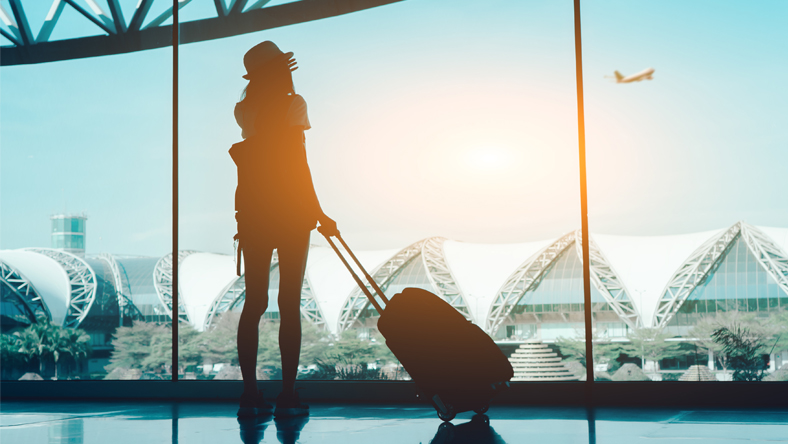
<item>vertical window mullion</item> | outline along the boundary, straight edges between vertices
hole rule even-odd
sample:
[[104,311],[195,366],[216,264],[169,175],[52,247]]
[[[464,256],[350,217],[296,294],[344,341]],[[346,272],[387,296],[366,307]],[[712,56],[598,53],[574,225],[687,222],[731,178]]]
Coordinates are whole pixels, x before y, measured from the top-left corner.
[[172,309],[171,313],[172,327],[172,381],[178,381],[178,338],[179,316],[179,297],[178,236],[178,119],[178,58],[179,36],[179,7],[178,0],[173,0],[172,33],[173,58],[172,77],[173,88],[172,107],[172,209]]
[[574,30],[577,96],[578,133],[580,180],[582,237],[584,308],[586,359],[586,387],[590,389],[594,381],[593,365],[594,365],[593,355],[591,306],[589,238],[586,168],[583,86],[582,63],[582,48],[580,10],[580,0],[574,0]]

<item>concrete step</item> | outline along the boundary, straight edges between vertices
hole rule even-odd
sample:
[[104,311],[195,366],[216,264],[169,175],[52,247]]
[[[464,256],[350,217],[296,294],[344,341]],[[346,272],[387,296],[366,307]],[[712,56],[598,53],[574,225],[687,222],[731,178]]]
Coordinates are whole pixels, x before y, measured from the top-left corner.
[[513,374],[516,376],[552,376],[550,375],[559,376],[574,375],[574,373],[567,371],[554,371],[556,372],[550,371],[523,371],[519,369]]
[[516,352],[511,355],[513,357],[558,357],[557,353],[526,353],[528,354],[522,353],[518,353]]
[[512,381],[576,381],[580,379],[576,376],[572,376],[546,377],[520,377],[516,376],[512,378]]
[[509,361],[514,362],[516,361],[521,362],[561,362],[561,358],[557,357],[553,358],[523,358],[518,356],[516,357],[513,356],[509,358]]
[[553,363],[511,363],[513,367],[518,368],[562,368],[560,369],[566,368],[564,364],[559,362],[555,362]]

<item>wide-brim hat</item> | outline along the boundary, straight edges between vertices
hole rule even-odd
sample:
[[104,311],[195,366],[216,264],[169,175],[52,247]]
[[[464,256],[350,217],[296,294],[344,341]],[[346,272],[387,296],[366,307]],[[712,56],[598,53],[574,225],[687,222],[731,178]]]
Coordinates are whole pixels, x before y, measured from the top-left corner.
[[248,74],[243,75],[243,78],[248,80],[273,67],[279,64],[284,64],[288,67],[290,71],[294,71],[297,67],[293,58],[294,52],[283,53],[272,41],[265,41],[249,49],[244,56],[243,62]]

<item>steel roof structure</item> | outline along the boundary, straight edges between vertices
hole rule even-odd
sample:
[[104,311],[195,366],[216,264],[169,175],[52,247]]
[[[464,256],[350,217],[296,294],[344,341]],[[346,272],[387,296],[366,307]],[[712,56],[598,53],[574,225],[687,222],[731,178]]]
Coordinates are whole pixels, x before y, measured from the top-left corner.
[[[148,15],[155,0],[139,0],[130,18],[125,18],[118,0],[107,0],[107,9],[102,8],[95,0],[86,0],[88,10],[74,0],[53,0],[46,16],[38,30],[33,29],[23,6],[37,0],[9,0],[11,12],[0,6],[0,20],[6,28],[0,28],[0,34],[12,45],[0,47],[0,66],[6,66],[41,63],[127,53],[172,46],[172,24],[165,24],[173,16],[173,0],[157,0],[156,4],[164,3],[170,6],[154,18]],[[270,0],[214,0],[216,17],[180,22],[180,44],[185,44],[216,39],[322,19],[398,2],[403,0],[299,0],[288,3],[266,7]],[[84,37],[59,40],[51,40],[52,33],[66,8],[71,8],[85,20]],[[178,0],[178,9],[186,7],[193,0]]]
[[[614,315],[629,328],[648,327],[665,328],[693,295],[716,271],[735,243],[744,244],[754,263],[768,276],[771,295],[775,292],[782,301],[788,301],[788,228],[754,227],[741,221],[725,229],[677,236],[632,236],[590,235],[591,284],[601,298],[594,305],[604,301],[607,319]],[[531,304],[530,297],[550,275],[561,258],[569,254],[579,258],[580,231],[572,231],[557,239],[517,244],[472,244],[433,237],[416,242],[400,250],[360,251],[356,254],[385,292],[392,293],[406,286],[421,285],[444,299],[470,320],[494,336],[501,326],[516,322],[513,310],[519,306]],[[90,310],[90,302],[96,298],[95,274],[84,260],[71,254],[49,249],[0,250],[3,284],[12,287],[14,298],[23,298],[32,313],[42,313],[65,326],[77,327]],[[330,248],[311,245],[301,295],[301,311],[304,319],[332,333],[358,328],[374,328],[377,314]],[[179,285],[180,319],[198,330],[206,330],[221,313],[239,310],[245,298],[245,276],[237,276],[233,256],[184,250],[178,253],[181,280]],[[114,296],[132,319],[143,318],[135,304],[155,304],[145,312],[164,314],[154,322],[171,321],[172,301],[172,254],[167,254],[145,271],[152,295],[135,295],[113,264],[128,260],[102,254],[112,273],[104,278],[114,280]],[[270,272],[277,273],[278,261],[274,254]],[[277,311],[274,295],[268,310]],[[582,295],[577,293],[577,303],[582,302]],[[568,278],[556,275],[554,281]]]
[[49,319],[51,315],[42,298],[30,281],[20,272],[7,263],[0,261],[0,285],[4,285],[7,290],[1,292],[3,296],[2,302],[9,302],[19,308],[23,315],[33,322],[37,322],[37,319],[42,316]]

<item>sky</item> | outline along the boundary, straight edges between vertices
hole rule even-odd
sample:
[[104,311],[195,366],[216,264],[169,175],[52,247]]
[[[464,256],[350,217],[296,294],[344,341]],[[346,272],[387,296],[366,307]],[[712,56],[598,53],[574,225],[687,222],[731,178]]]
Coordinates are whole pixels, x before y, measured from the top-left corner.
[[[306,99],[313,128],[306,132],[308,157],[322,206],[337,222],[349,244],[360,249],[399,248],[430,235],[483,244],[551,239],[580,227],[577,127],[572,1],[408,0],[394,4],[333,18],[179,47],[180,248],[231,254],[232,250],[235,167],[226,151],[241,137],[231,111],[244,86],[242,56],[253,45],[267,39],[294,53],[300,68],[293,74],[297,92]],[[788,227],[788,109],[784,73],[788,71],[788,3],[781,1],[594,1],[583,1],[582,16],[590,229],[598,234],[657,235],[694,232],[726,227],[742,219],[756,225]],[[50,215],[62,212],[87,214],[87,252],[160,256],[171,249],[171,48],[120,55],[0,69],[0,249],[49,245]],[[99,30],[76,15],[63,15],[51,38],[70,38]],[[608,78],[616,70],[628,74],[655,67],[654,80],[620,85]],[[208,17],[214,2],[194,0],[181,11],[182,21]],[[37,30],[48,6],[43,2],[25,2],[32,27]],[[151,18],[165,7],[157,0]],[[130,12],[136,1],[120,2]]]

